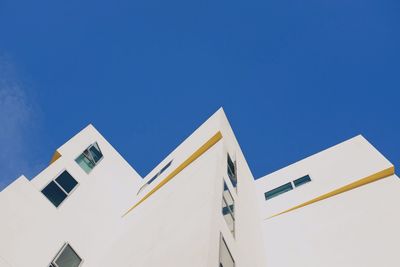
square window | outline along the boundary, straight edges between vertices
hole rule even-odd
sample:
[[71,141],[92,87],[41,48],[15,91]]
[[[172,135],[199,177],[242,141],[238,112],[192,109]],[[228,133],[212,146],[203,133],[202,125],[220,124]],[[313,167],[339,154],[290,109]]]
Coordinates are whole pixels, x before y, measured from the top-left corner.
[[92,161],[88,159],[86,155],[82,154],[75,160],[82,169],[87,173],[89,173],[94,167],[95,166]]
[[98,142],[95,142],[82,152],[82,154],[78,156],[75,160],[80,167],[88,174],[99,162],[103,157],[103,155],[97,143]]
[[67,194],[53,181],[51,181],[42,191],[43,194],[57,207],[62,203],[67,196]]
[[69,194],[78,184],[78,182],[65,170],[56,178],[47,185],[41,192],[57,207],[65,200]]
[[65,171],[54,180],[68,193],[70,193],[72,190],[78,183],[67,171]]
[[69,244],[65,244],[67,245],[64,245],[61,251],[56,257],[55,259],[50,266],[53,267],[53,266],[62,267],[77,267],[81,265],[82,260]]

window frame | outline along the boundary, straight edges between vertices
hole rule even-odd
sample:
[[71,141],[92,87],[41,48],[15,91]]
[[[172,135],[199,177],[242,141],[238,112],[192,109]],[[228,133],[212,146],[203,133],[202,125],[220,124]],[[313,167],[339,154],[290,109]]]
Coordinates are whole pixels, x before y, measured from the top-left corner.
[[[89,175],[98,164],[104,159],[104,155],[97,141],[94,141],[75,157],[75,163],[79,165],[82,170],[87,174]],[[86,172],[80,165],[77,161],[78,158],[82,156],[82,155],[87,159],[93,164],[93,168],[90,168],[89,172]],[[92,147],[95,147],[101,153],[102,157],[96,162],[93,157],[89,149]],[[96,144],[97,146],[94,145]],[[86,152],[88,153],[85,153]],[[89,155],[86,155],[87,154]]]
[[165,165],[150,179],[144,184],[140,187],[137,193],[137,195],[145,188],[152,183],[164,172],[171,166],[174,159],[172,159]]
[[[237,174],[237,164],[236,160],[233,160],[229,152],[227,152],[227,158],[226,162],[227,166],[226,171],[227,169],[227,175],[233,187],[236,191],[237,192],[238,177]],[[229,161],[232,162],[233,167],[233,171],[232,171],[230,166]],[[231,177],[230,172],[231,172],[234,178],[234,179]]]
[[56,255],[52,260],[49,265],[49,267],[60,267],[56,262],[59,258],[66,247],[69,246],[71,249],[79,258],[81,260],[78,266],[79,267],[83,265],[84,260],[76,251],[71,245],[69,242],[65,242],[59,250]]
[[[314,180],[311,178],[310,174],[306,174],[294,180],[288,182],[284,184],[274,188],[266,192],[264,192],[264,196],[265,200],[266,201],[270,200],[283,194],[293,190],[296,190],[298,187],[303,186]],[[291,189],[285,191],[279,192],[271,196],[268,196],[267,198],[267,194],[272,192],[273,191],[288,185],[292,186],[291,187]],[[300,181],[299,185],[295,183],[298,181]]]
[[[283,194],[293,190],[295,188],[292,183],[293,182],[288,182],[284,184],[274,188],[264,193],[265,200],[267,201],[277,197]],[[266,196],[271,193],[274,193],[270,196]],[[278,189],[283,189],[282,191]],[[277,191],[276,193],[273,191]],[[283,188],[286,188],[284,189]],[[290,189],[287,189],[288,188]]]
[[[293,181],[293,186],[296,188],[304,185],[312,181],[311,176],[309,174],[305,174],[307,175],[304,175],[294,180]],[[298,184],[296,184],[296,181],[300,181],[300,183]]]
[[[62,171],[58,172],[56,176],[51,179],[40,191],[45,198],[57,209],[62,206],[62,205],[65,201],[76,189],[80,184],[78,180],[73,176],[71,174],[67,169],[63,169]],[[54,203],[42,192],[51,182],[54,182],[66,195],[66,197],[62,200],[58,206],[54,205]],[[65,172],[66,171],[77,183],[71,190],[69,193],[67,192],[66,191],[56,180],[63,172]]]
[[223,245],[226,247],[226,251],[227,249],[229,255],[232,260],[233,264],[233,267],[236,267],[236,264],[235,259],[232,254],[226,241],[222,233],[220,231],[220,236],[219,240],[220,238],[219,247],[219,266],[223,266],[221,264],[221,246]]
[[[224,218],[224,220],[229,230],[235,239],[236,222],[235,213],[235,199],[229,188],[227,183],[223,177],[223,181],[222,200],[221,213]],[[233,204],[231,205],[229,205],[227,200],[225,196],[225,192],[226,191],[227,191],[229,195],[232,200]],[[232,230],[230,229],[228,221],[225,218],[225,216],[230,216],[232,219]],[[225,214],[224,215],[224,210],[225,208],[229,211]],[[233,206],[233,210],[232,211],[231,206]],[[225,186],[226,186],[226,190],[225,190]]]

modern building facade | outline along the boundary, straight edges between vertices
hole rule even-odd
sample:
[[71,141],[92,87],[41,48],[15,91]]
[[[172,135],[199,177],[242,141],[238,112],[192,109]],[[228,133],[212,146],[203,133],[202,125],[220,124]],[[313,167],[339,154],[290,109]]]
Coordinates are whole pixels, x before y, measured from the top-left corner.
[[0,267],[108,267],[112,266],[131,267],[293,267],[345,267],[400,266],[396,245],[400,239],[400,212],[396,205],[400,202],[400,179],[395,175],[393,165],[362,137],[358,136],[259,179],[254,178],[224,113],[221,108],[162,161],[145,177],[141,177],[91,124],[55,151],[49,166],[30,181],[22,175],[0,193]]

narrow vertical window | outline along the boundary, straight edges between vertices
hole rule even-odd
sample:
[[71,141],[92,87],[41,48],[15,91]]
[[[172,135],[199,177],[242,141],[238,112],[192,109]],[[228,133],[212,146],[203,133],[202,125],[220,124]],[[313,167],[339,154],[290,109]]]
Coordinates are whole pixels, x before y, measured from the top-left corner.
[[237,184],[236,164],[231,158],[229,154],[227,154],[227,170],[228,176],[230,180],[231,181],[233,186],[236,188]]
[[77,157],[75,161],[76,161],[79,166],[87,173],[89,173],[100,161],[103,157],[103,155],[97,143],[98,142],[95,142],[82,152],[82,154]]
[[235,212],[234,214],[235,209],[235,205],[234,200],[231,193],[230,192],[224,180],[224,185],[222,201],[222,214],[227,224],[229,229],[233,235],[234,237],[235,235]]
[[227,245],[221,233],[220,239],[220,243],[219,260],[219,267],[235,267],[235,262],[230,251],[229,250]]

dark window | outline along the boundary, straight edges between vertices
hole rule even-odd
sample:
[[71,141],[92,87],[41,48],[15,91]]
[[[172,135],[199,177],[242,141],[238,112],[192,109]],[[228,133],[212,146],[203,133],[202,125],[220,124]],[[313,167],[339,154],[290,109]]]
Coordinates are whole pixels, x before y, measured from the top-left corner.
[[304,176],[293,181],[293,182],[296,188],[297,187],[307,183],[311,181],[311,179],[309,175],[306,175]]
[[159,173],[161,174],[162,173],[171,165],[172,161],[172,160],[164,166],[160,171]]
[[164,171],[168,169],[172,163],[173,160],[172,160],[166,164],[162,169],[161,167],[161,170],[150,179],[138,190],[137,194],[139,194],[142,190],[143,189],[150,184],[161,175]]
[[227,156],[227,172],[229,177],[231,181],[233,186],[236,187],[237,185],[236,165],[232,160],[229,154]]
[[290,182],[283,185],[269,191],[265,193],[265,199],[268,200],[286,192],[287,192],[293,189],[293,187],[291,183]]
[[52,180],[42,191],[42,193],[57,207],[60,205],[67,196],[67,194],[53,181]]
[[228,206],[223,207],[223,210],[222,211],[223,215],[227,215],[231,213],[232,214],[233,214],[234,206],[233,204]]
[[77,185],[77,181],[66,171],[64,171],[61,175],[56,178],[56,182],[68,193],[70,193],[73,188]]
[[91,154],[94,161],[96,164],[103,156],[102,152],[101,154],[100,148],[99,148],[97,143],[95,143],[90,147],[89,148],[90,154]]
[[148,180],[147,184],[151,184],[159,175],[158,173],[154,176],[149,180]]
[[50,265],[50,267],[56,266],[59,267],[78,267],[82,263],[82,259],[80,257],[73,249],[69,244],[65,244]]
[[160,171],[147,182],[147,184],[150,184],[160,175],[171,165],[172,161],[172,160],[166,164]]
[[73,189],[77,186],[78,182],[66,171],[62,172],[57,178],[49,183],[41,192],[57,207],[61,204]]

